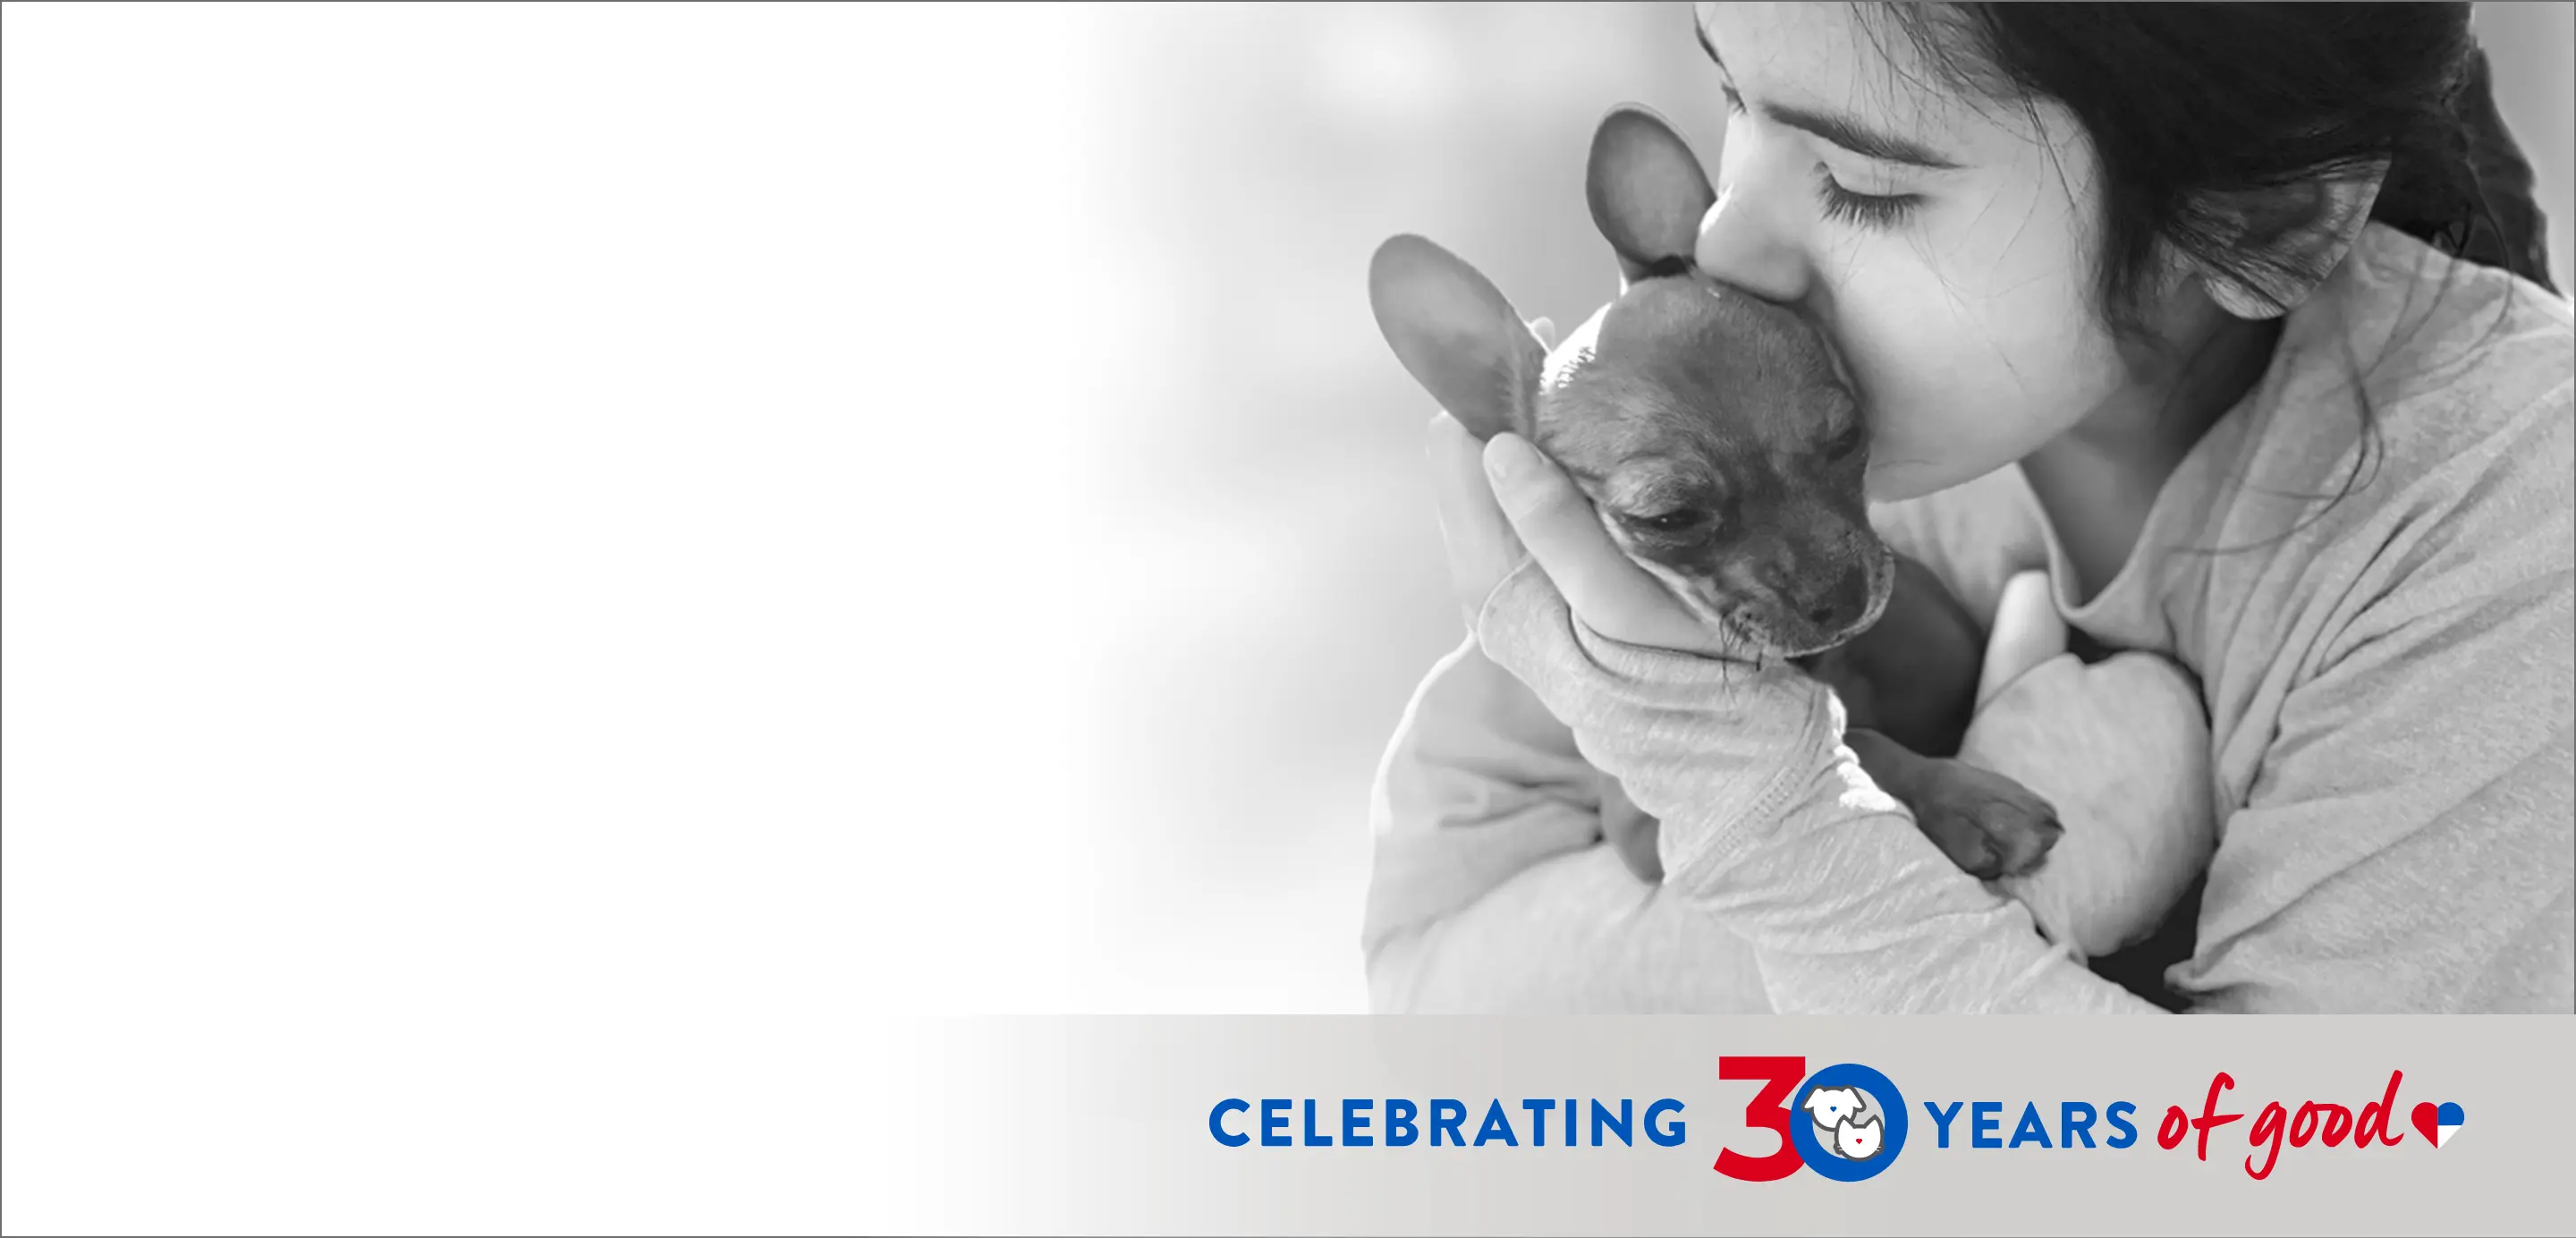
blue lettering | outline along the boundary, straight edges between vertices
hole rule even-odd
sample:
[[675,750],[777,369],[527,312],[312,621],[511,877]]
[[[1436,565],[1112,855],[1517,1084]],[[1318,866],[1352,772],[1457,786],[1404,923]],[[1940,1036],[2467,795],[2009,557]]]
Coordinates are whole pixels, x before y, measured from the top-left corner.
[[2008,1146],[2016,1149],[2026,1142],[2035,1141],[2044,1148],[2053,1146],[2046,1135],[2044,1124],[2037,1113],[2035,1102],[2028,1102]]
[[1671,1123],[1669,1130],[1660,1129],[1655,1121],[1658,1114],[1669,1112],[1678,1115],[1684,1108],[1682,1102],[1664,1097],[1646,1109],[1644,1116],[1648,1137],[1660,1147],[1674,1147],[1684,1142],[1685,1124],[1677,1115]]
[[1951,1124],[1962,1107],[1962,1102],[1952,1102],[1946,1111],[1935,1107],[1931,1101],[1924,1101],[1924,1107],[1937,1125],[1937,1147],[1947,1149],[1950,1145],[1950,1132]]
[[1545,1133],[1546,1117],[1555,1107],[1555,1101],[1551,1099],[1534,1100],[1524,1099],[1523,1107],[1533,1115],[1533,1147],[1545,1146]]
[[2105,1111],[2106,1122],[2120,1132],[2117,1136],[2107,1139],[2106,1146],[2113,1149],[2124,1149],[2133,1145],[2137,1139],[2136,1128],[2126,1119],[2126,1115],[2135,1112],[2135,1105],[2130,1102],[2122,1101],[2111,1104]]
[[1250,1135],[1228,1133],[1223,1124],[1223,1117],[1230,1112],[1249,1111],[1249,1103],[1239,1099],[1228,1099],[1220,1102],[1211,1110],[1208,1121],[1210,1132],[1217,1141],[1226,1146],[1239,1147],[1250,1141]]
[[1490,1140],[1499,1139],[1509,1146],[1518,1147],[1517,1138],[1498,1099],[1490,1101],[1489,1110],[1475,1140],[1475,1146],[1482,1147]]
[[[1287,1111],[1291,1103],[1288,1099],[1264,1099],[1261,1104],[1262,1116],[1261,1146],[1290,1146],[1292,1142],[1285,1132],[1288,1124]],[[1277,1137],[1273,1137],[1274,1130],[1278,1132]]]
[[1413,1102],[1400,1098],[1389,1098],[1385,1106],[1385,1145],[1392,1147],[1412,1146],[1419,1138],[1419,1129],[1414,1121],[1419,1109]]
[[1327,1135],[1320,1135],[1316,1128],[1317,1102],[1312,1098],[1306,1098],[1303,1103],[1304,1131],[1303,1142],[1305,1146],[1333,1146],[1333,1139]]
[[2061,1135],[2059,1147],[2073,1148],[2079,1138],[2086,1149],[2096,1147],[2091,1131],[2096,1118],[2094,1107],[2087,1102],[2069,1101],[2061,1104]]
[[1998,1137],[2001,1103],[1990,1102],[1974,1102],[1971,1107],[1972,1125],[1971,1147],[1979,1149],[1998,1149],[2004,1146]]
[[1446,1130],[1453,1146],[1467,1146],[1461,1129],[1466,1113],[1465,1105],[1454,1099],[1434,1099],[1431,1103],[1431,1147],[1441,1146],[1441,1133]]
[[1603,1131],[1606,1124],[1623,1145],[1633,1147],[1633,1100],[1623,1098],[1615,1120],[1599,1100],[1593,1099],[1591,1107],[1591,1145],[1595,1147],[1603,1146]]
[[1370,1119],[1365,1112],[1374,1108],[1374,1102],[1366,1099],[1345,1099],[1342,1104],[1342,1142],[1345,1146],[1362,1147],[1373,1146],[1374,1140],[1366,1132],[1370,1126]]

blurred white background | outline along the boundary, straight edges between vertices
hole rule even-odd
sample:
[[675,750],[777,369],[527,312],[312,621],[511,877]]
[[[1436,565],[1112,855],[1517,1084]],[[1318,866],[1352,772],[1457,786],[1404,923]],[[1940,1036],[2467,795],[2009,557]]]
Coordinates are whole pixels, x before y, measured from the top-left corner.
[[[1364,1006],[1356,942],[1372,767],[1416,679],[1457,637],[1417,461],[1427,403],[1385,350],[1364,303],[1366,259],[1388,233],[1423,231],[1477,262],[1530,313],[1579,318],[1613,289],[1578,183],[1590,124],[1621,99],[1659,107],[1714,157],[1721,112],[1683,5],[11,7],[5,17],[6,1031],[13,1168],[25,1114],[71,1115],[50,1144],[195,1137],[114,1127],[119,1104],[228,1113],[284,1071],[467,1105],[499,1055],[593,1081],[748,1037],[817,1045],[869,1013],[932,1010],[1344,1011]],[[2569,7],[2483,10],[2506,113],[2540,171],[2562,287],[2571,253]],[[420,1063],[389,1084],[373,1068],[390,1053]]]

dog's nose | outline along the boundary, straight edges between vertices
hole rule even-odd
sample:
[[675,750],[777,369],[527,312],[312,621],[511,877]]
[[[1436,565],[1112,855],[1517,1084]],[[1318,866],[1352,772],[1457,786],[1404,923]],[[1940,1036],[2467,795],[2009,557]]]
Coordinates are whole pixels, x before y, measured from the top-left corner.
[[1868,601],[1868,580],[1866,572],[1855,569],[1842,574],[1830,590],[1810,607],[1807,613],[1808,620],[1821,628],[1838,628],[1858,620],[1866,609]]

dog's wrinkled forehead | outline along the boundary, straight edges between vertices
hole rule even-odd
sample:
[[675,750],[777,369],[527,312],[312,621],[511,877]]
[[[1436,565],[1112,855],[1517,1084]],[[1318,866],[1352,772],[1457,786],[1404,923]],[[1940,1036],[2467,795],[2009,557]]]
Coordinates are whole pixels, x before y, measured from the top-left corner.
[[[1558,414],[1548,431],[1560,456],[1597,456],[1621,443],[1682,441],[1714,457],[1746,461],[1803,452],[1857,415],[1823,340],[1786,309],[1698,277],[1670,277],[1642,281],[1571,334],[1549,360],[1541,400]],[[1656,433],[1641,433],[1640,420],[1651,422]]]

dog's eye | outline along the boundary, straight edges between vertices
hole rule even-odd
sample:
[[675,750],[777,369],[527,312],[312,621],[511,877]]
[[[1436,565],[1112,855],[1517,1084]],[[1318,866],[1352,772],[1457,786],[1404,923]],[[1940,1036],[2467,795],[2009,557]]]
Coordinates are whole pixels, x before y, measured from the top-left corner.
[[1679,533],[1691,531],[1704,525],[1708,518],[1708,513],[1694,508],[1682,508],[1654,515],[1633,517],[1634,523],[1657,532],[1666,533]]
[[1862,448],[1867,442],[1866,424],[1856,419],[1848,427],[1836,435],[1826,446],[1827,459],[1839,461],[1847,458]]

